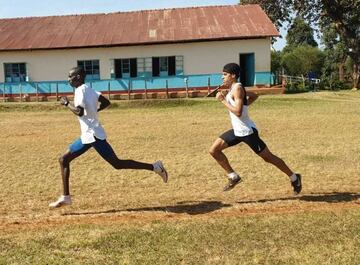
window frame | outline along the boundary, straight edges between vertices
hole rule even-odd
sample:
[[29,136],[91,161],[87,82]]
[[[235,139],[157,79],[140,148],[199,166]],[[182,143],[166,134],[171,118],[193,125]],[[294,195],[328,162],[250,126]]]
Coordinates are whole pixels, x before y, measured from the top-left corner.
[[[91,59],[89,60],[77,60],[77,66],[83,68],[86,74],[86,80],[100,80],[100,60],[98,59]],[[90,71],[89,69],[90,67]]]
[[[4,71],[4,82],[7,83],[15,83],[26,82],[27,80],[27,70],[26,63],[24,62],[12,62],[10,63],[3,63]],[[16,66],[15,68],[13,67]]]

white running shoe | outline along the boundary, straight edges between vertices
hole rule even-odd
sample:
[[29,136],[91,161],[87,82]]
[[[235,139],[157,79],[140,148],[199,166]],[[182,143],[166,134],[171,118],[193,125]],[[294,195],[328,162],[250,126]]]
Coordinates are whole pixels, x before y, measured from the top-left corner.
[[57,201],[54,202],[49,204],[49,207],[52,208],[58,208],[64,206],[73,204],[72,203],[71,196],[69,195],[63,195],[59,197]]
[[168,179],[168,175],[166,170],[162,163],[162,161],[156,161],[153,165],[154,169],[154,173],[155,172],[160,175],[163,180],[164,183],[167,183]]

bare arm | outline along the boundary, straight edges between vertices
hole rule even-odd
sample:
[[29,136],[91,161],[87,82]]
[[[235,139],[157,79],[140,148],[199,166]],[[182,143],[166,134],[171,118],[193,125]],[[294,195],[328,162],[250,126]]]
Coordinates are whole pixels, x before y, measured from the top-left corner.
[[98,112],[108,107],[109,105],[110,107],[111,102],[106,98],[104,96],[100,95],[98,99],[98,100],[100,103],[100,105],[98,109]]
[[247,91],[246,93],[247,95],[248,105],[251,105],[258,97],[258,95],[257,94],[253,92]]
[[82,116],[84,115],[84,108],[83,108],[79,106],[76,107],[71,103],[70,102],[66,96],[64,96],[60,98],[60,103],[69,109],[70,109],[71,112],[77,116],[81,117]]
[[240,88],[240,85],[237,85],[234,90],[233,97],[234,95],[235,106],[230,105],[225,99],[225,97],[223,93],[221,91],[217,93],[216,98],[224,104],[226,108],[237,116],[240,117],[242,113],[242,109],[244,104],[243,100],[244,94],[244,90]]

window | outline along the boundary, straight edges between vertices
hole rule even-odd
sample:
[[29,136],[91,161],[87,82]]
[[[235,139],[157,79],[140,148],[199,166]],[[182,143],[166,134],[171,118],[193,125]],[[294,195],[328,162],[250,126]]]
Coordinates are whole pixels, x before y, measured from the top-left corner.
[[115,59],[114,62],[115,74],[115,78],[122,78],[137,77],[137,59],[135,58],[129,58],[127,59]]
[[21,82],[26,81],[26,64],[24,63],[6,63],[4,64],[5,78],[5,82]]
[[162,75],[162,73],[167,73],[168,69],[168,57],[160,57],[159,60],[160,71],[160,75]]
[[182,75],[183,73],[183,60],[184,62],[183,56],[176,56],[176,74],[178,75]]
[[168,57],[153,57],[152,60],[152,70],[153,76],[172,76],[176,75],[176,57],[174,56],[170,56]]
[[86,79],[89,80],[99,80],[100,78],[100,73],[99,60],[86,60],[82,61],[78,61],[78,67],[80,67],[84,69],[86,74]]

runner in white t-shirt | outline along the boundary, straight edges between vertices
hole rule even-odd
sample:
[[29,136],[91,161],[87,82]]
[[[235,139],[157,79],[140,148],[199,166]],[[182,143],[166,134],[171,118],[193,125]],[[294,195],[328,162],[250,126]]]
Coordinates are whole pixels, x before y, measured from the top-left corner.
[[238,64],[234,63],[230,63],[224,66],[222,75],[223,83],[222,87],[228,87],[229,91],[226,96],[221,91],[216,94],[216,98],[228,109],[230,115],[231,123],[233,128],[224,133],[214,142],[209,151],[210,153],[221,167],[226,171],[229,180],[227,185],[224,187],[224,191],[232,190],[241,180],[240,176],[234,171],[225,155],[222,151],[227,148],[243,142],[247,144],[252,150],[267,162],[272,164],[289,176],[295,194],[300,193],[302,188],[301,175],[293,172],[285,163],[282,159],[273,154],[259,136],[255,123],[249,118],[248,108],[258,97],[255,93],[247,91],[244,88],[241,84],[237,82],[240,75],[240,68]]
[[132,160],[120,160],[116,155],[109,143],[106,140],[106,134],[98,119],[98,112],[104,109],[110,105],[110,101],[99,93],[85,84],[85,72],[82,68],[76,67],[70,70],[68,78],[69,84],[75,88],[74,100],[74,104],[70,103],[66,96],[59,101],[77,116],[80,124],[81,132],[81,136],[71,144],[65,154],[61,156],[59,160],[63,185],[63,195],[56,201],[50,204],[49,207],[54,208],[72,204],[69,187],[70,167],[70,162],[87,151],[92,147],[109,163],[116,169],[141,169],[154,171],[161,176],[162,180],[166,183],[168,179],[167,173],[161,161],[157,161],[152,164],[144,163]]

